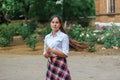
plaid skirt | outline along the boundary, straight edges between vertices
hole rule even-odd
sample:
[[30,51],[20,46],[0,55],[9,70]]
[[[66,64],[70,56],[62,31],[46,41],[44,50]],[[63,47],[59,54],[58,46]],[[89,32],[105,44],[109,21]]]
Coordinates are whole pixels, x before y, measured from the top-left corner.
[[47,67],[48,67],[46,75],[46,80],[71,80],[70,72],[69,72],[66,59],[61,57],[53,57],[55,58],[50,58],[50,61],[48,58],[48,62]]

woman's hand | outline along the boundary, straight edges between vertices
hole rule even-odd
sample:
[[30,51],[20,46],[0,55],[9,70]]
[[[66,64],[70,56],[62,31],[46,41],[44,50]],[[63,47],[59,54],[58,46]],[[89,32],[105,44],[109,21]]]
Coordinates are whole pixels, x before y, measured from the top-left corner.
[[45,55],[45,58],[49,58],[50,56],[50,54],[49,53],[45,53],[44,57]]
[[51,48],[47,46],[46,48],[46,52],[49,53],[53,52],[52,51],[52,49]]
[[50,49],[47,45],[46,48],[46,52],[44,56],[47,58],[51,57],[51,53],[50,55],[51,51],[51,47]]
[[55,50],[47,46],[46,48],[46,52],[49,54],[52,53],[56,55],[61,57],[65,57],[66,59],[67,55],[66,55],[62,52],[58,50]]

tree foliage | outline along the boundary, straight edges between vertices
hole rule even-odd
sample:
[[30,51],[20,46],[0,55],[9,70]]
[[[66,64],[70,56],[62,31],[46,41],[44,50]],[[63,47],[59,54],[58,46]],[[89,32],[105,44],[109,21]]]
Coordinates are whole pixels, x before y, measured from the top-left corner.
[[79,19],[79,17],[84,17],[91,16],[95,15],[95,11],[94,0],[71,0],[67,1],[69,0],[64,0],[63,9],[63,16],[65,20],[67,19],[71,19],[71,20],[75,19]]
[[54,14],[58,14],[64,18],[64,20],[70,20],[79,19],[79,17],[84,17],[91,16],[95,15],[95,11],[94,0],[0,0],[0,12],[2,12],[4,14],[8,13],[12,19],[19,19],[20,14],[21,15],[24,15],[25,19],[35,18],[36,19],[41,21],[45,21],[49,19],[49,15],[50,16]]

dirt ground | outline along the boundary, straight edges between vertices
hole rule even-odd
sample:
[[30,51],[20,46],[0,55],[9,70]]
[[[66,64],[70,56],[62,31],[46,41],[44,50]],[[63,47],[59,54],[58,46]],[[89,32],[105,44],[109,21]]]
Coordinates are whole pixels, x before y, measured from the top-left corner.
[[[20,36],[15,36],[13,39],[13,41],[9,47],[6,47],[0,48],[0,54],[12,54],[27,55],[37,55],[42,54],[43,50],[43,39],[42,38],[38,38],[38,43],[37,43],[35,51],[34,51],[26,45],[25,45],[23,40],[21,40]],[[78,54],[83,55],[120,55],[120,48],[118,49],[108,49],[102,50],[102,47],[104,46],[100,45],[96,45],[96,51],[91,53],[86,50],[81,51],[77,52],[79,51],[75,51],[71,49],[70,50],[70,55],[80,55]]]
[[[14,36],[13,43],[9,46],[11,47],[0,48],[0,80],[45,80],[46,67],[47,63],[47,59],[45,58],[41,55],[43,51],[43,39],[39,38],[36,46],[36,50],[34,51],[32,51],[32,49],[26,46],[19,36],[15,37]],[[72,79],[73,80],[120,80],[120,48],[118,49],[110,49],[102,50],[102,45],[96,45],[96,52],[92,53],[86,51],[88,50],[84,50],[80,52],[70,50],[70,55],[68,59],[68,65],[71,73]]]

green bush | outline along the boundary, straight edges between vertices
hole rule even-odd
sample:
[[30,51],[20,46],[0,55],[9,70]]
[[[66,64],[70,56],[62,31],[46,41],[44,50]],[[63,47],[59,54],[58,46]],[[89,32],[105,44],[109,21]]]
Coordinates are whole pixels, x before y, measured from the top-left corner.
[[21,36],[23,40],[24,40],[30,36],[31,34],[35,33],[36,28],[38,28],[38,25],[36,23],[32,22],[27,22],[29,23],[22,23],[20,24],[18,32]]
[[35,31],[37,27],[38,27],[36,23],[32,22],[29,22],[25,24],[21,23],[13,26],[14,25],[8,24],[9,25],[4,24],[0,25],[0,47],[5,47],[9,45],[12,41],[13,36],[18,35],[20,35],[24,41],[26,38],[26,43],[25,41],[26,45],[27,45],[33,49],[35,49],[36,39],[36,35],[33,34],[37,33]]
[[120,46],[120,31],[119,31],[116,37],[116,41],[117,39],[116,43],[119,48]]
[[1,25],[0,26],[0,46],[3,47],[7,46],[11,43],[9,42],[12,42],[12,39],[15,34],[16,31],[15,26],[8,24],[10,25],[3,24]]
[[11,42],[7,39],[3,37],[0,37],[0,47],[5,47],[9,45],[10,43]]
[[34,50],[35,50],[36,45],[37,41],[36,39],[37,35],[38,34],[34,34],[30,36],[25,42],[26,45]]
[[99,43],[103,44],[103,47],[107,48],[111,48],[117,46],[115,47],[120,47],[120,31],[119,27],[118,27],[114,25],[110,26],[106,26],[109,28],[107,29],[108,28],[103,29],[103,33],[100,35],[103,35],[99,37],[97,41]]
[[45,28],[42,29],[39,33],[40,36],[43,37],[44,37],[51,32],[51,27],[47,24]]
[[77,40],[79,39],[79,36],[82,31],[81,30],[81,26],[77,25],[73,26],[71,26],[69,30],[67,29],[66,28],[66,32],[69,36],[69,37],[74,39]]

